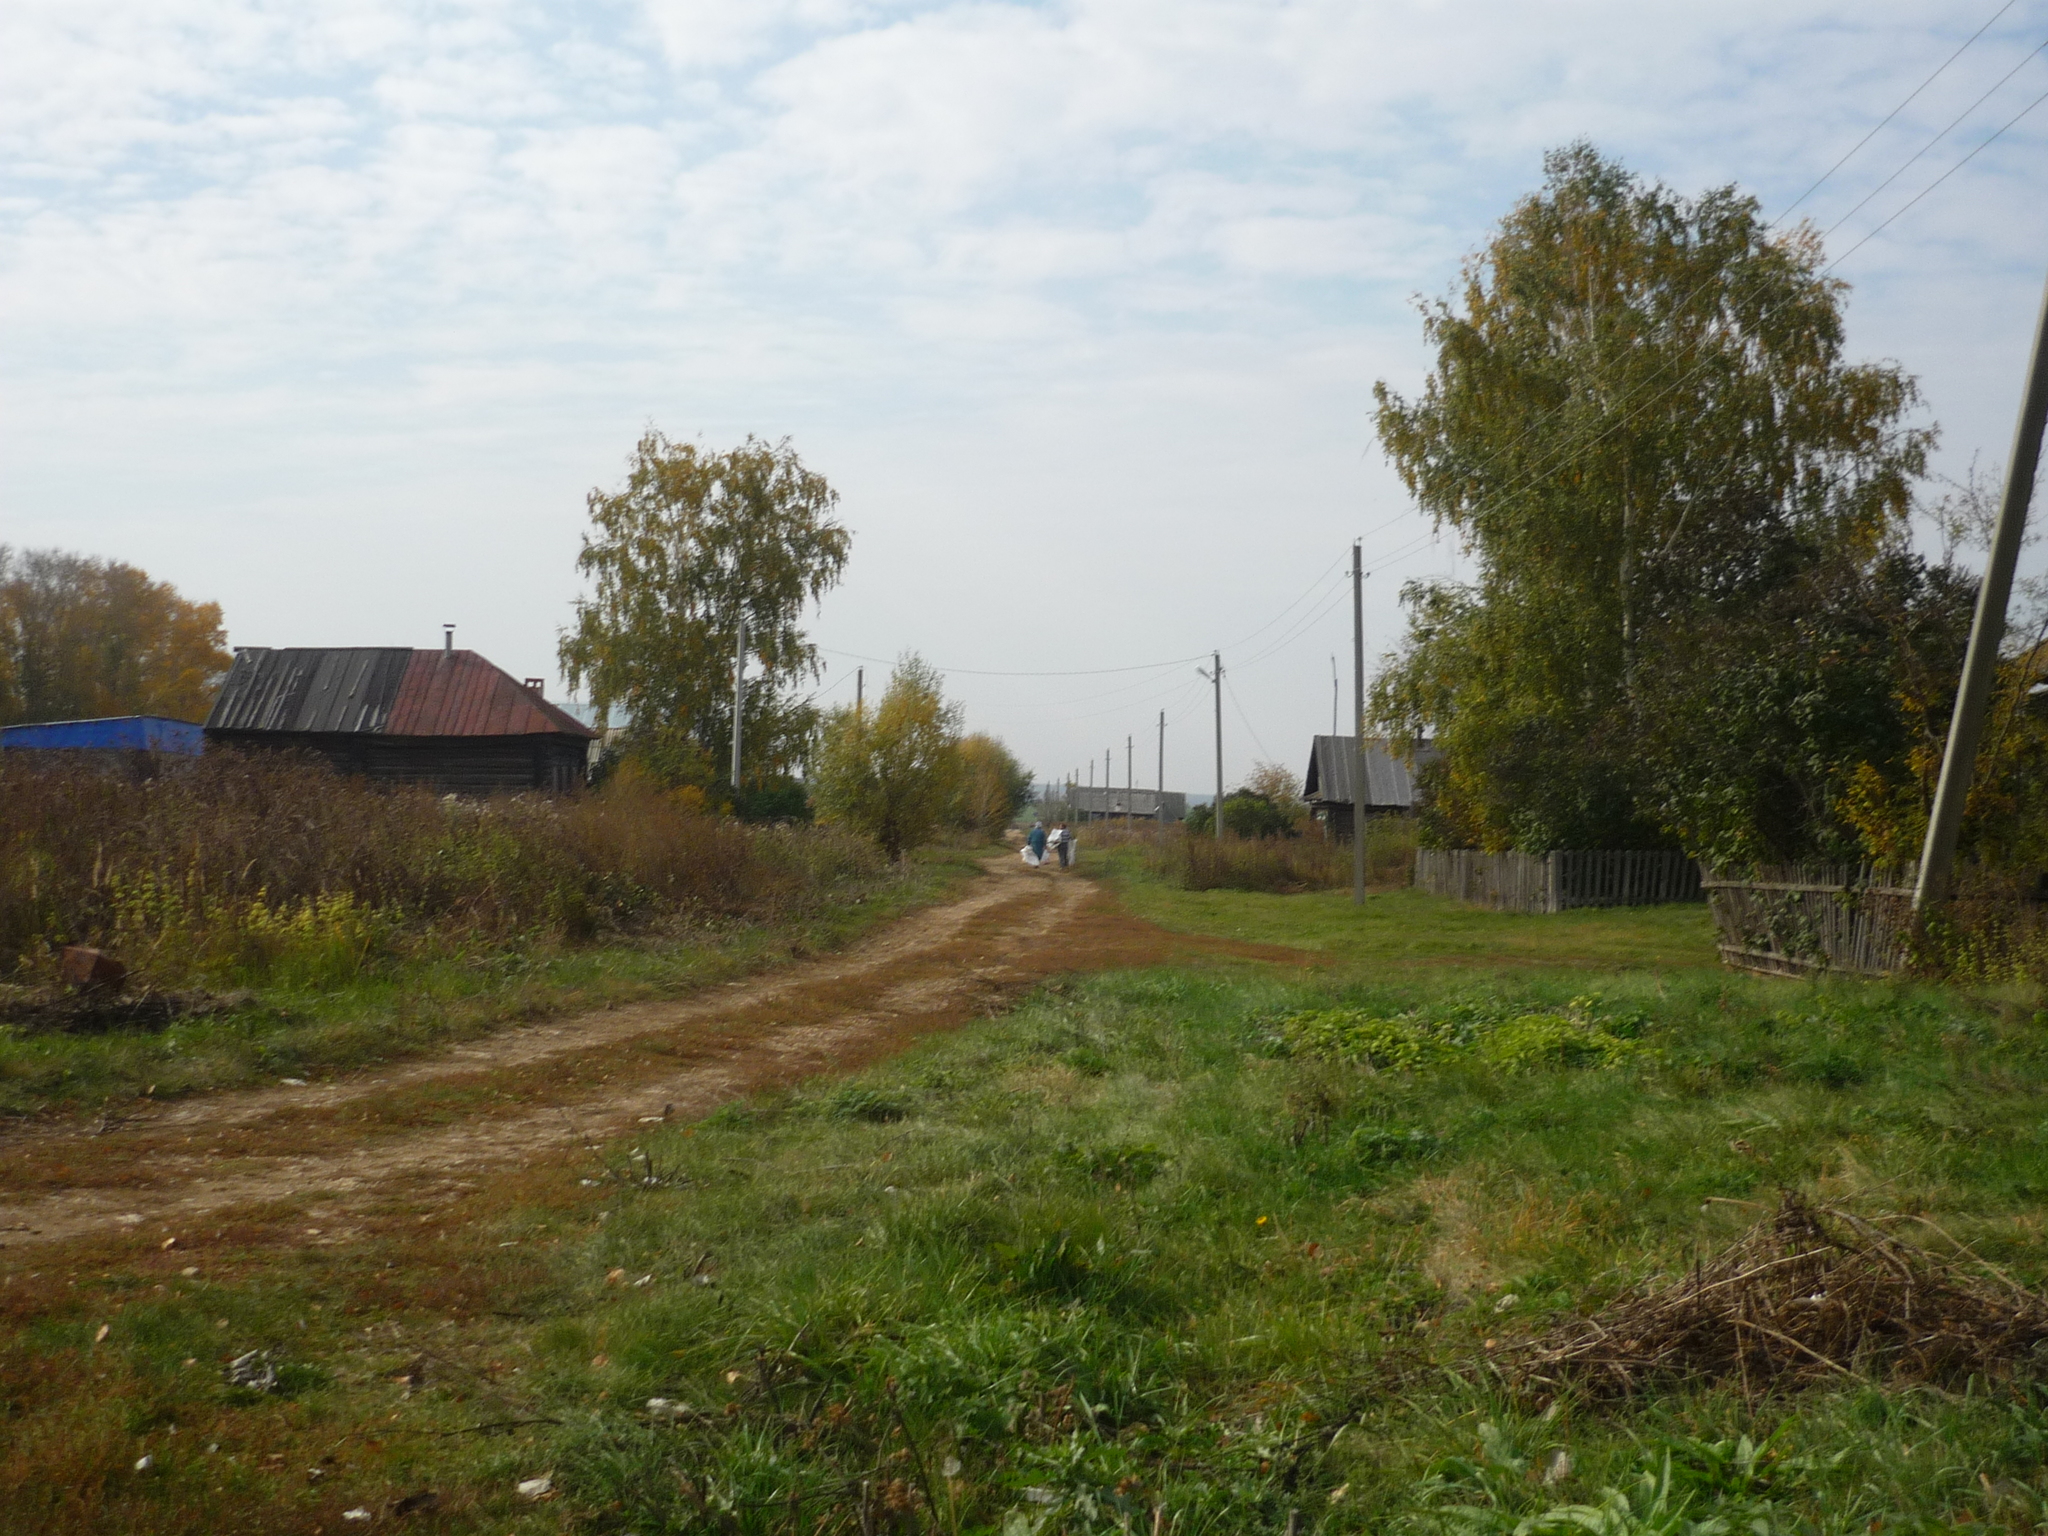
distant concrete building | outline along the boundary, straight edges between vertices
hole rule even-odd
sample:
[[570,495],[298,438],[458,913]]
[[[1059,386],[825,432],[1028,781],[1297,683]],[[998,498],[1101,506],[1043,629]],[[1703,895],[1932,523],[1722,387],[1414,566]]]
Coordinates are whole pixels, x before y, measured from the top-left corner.
[[1184,820],[1187,812],[1186,793],[1137,788],[1102,788],[1068,785],[1064,787],[1065,801],[1076,818],[1087,820],[1121,819],[1126,818],[1172,822]]
[[543,697],[541,679],[516,680],[476,653],[452,648],[452,641],[439,651],[404,648],[240,648],[204,729],[209,744],[298,749],[322,756],[338,770],[376,780],[421,783],[448,792],[471,794],[525,790],[566,791],[583,785],[595,731]]
[[[1353,766],[1358,737],[1319,735],[1313,738],[1311,755],[1304,778],[1303,799],[1327,836],[1350,838],[1360,801],[1353,788]],[[1365,815],[1413,814],[1416,795],[1410,761],[1392,751],[1386,739],[1367,738],[1364,754],[1365,781],[1362,808]],[[1416,747],[1412,767],[1417,770],[1440,759],[1441,753],[1426,740]]]

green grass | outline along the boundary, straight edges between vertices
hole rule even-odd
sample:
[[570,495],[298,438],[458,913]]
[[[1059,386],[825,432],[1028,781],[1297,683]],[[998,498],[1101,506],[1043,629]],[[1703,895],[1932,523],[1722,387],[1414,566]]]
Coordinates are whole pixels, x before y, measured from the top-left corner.
[[308,1077],[396,1060],[513,1024],[594,1007],[676,995],[757,971],[802,953],[840,947],[886,921],[951,893],[976,867],[973,849],[927,850],[852,900],[828,904],[800,917],[760,923],[730,922],[675,936],[603,944],[517,943],[377,962],[330,985],[270,984],[237,995],[245,1001],[225,1012],[187,1017],[158,1032],[59,1033],[0,1026],[0,1115],[94,1106],[151,1091],[159,1099],[293,1076]]
[[[1588,977],[1465,975],[1305,989],[1254,976],[1160,971],[1053,989],[1020,1013],[859,1080],[728,1112],[695,1132],[650,1137],[644,1151],[679,1186],[627,1195],[580,1260],[588,1299],[541,1336],[552,1398],[571,1419],[554,1452],[565,1485],[601,1531],[734,1530],[858,1529],[848,1492],[865,1479],[950,1531],[1141,1529],[1160,1506],[1176,1531],[1279,1530],[1296,1507],[1316,1530],[1501,1529],[1552,1506],[1658,1499],[1637,1485],[1670,1454],[1680,1485],[1662,1499],[1789,1530],[1940,1529],[1925,1522],[2048,1516],[2048,1405],[2017,1387],[1889,1394],[1866,1382],[1747,1409],[1727,1391],[1688,1389],[1609,1412],[1569,1405],[1549,1416],[1439,1368],[1484,1355],[1486,1338],[1599,1302],[1646,1273],[1727,1243],[1781,1184],[1881,1208],[1923,1211],[2032,1280],[2048,1263],[2037,1207],[2048,1186],[2040,1097],[2048,1061],[2032,1018],[2003,1021],[1935,990],[1792,987],[1714,975],[1601,977],[1596,1012],[1638,1019],[1640,1050],[1614,1067],[1514,1069],[1477,1054],[1402,1074],[1276,1047],[1271,1020],[1300,1007],[1565,1012]],[[1769,1443],[1769,1462],[1731,1470],[1742,1436]],[[1523,1474],[1561,1451],[1572,1467],[1548,1486]],[[596,1283],[613,1269],[654,1280],[624,1295]],[[653,1397],[691,1405],[682,1424],[649,1418]],[[718,1284],[688,1283],[706,1253]]]
[[1113,849],[1082,866],[1082,871],[1110,883],[1127,909],[1168,929],[1318,951],[1347,966],[1512,965],[1675,969],[1718,965],[1712,925],[1704,903],[1629,909],[1583,909],[1545,917],[1499,913],[1411,890],[1371,892],[1362,908],[1354,905],[1348,891],[1275,896],[1222,890],[1186,892],[1146,870],[1139,848]]
[[[382,1259],[340,1251],[156,1295],[138,1280],[105,1345],[91,1344],[114,1277],[88,1284],[15,1344],[4,1383],[18,1445],[89,1443],[105,1467],[26,1481],[8,1499],[23,1529],[63,1529],[44,1511],[102,1486],[131,1530],[231,1528],[163,1518],[147,1498],[230,1512],[193,1429],[237,1450],[246,1506],[317,1515],[429,1485],[448,1496],[438,1529],[538,1532],[1150,1532],[1282,1532],[1297,1511],[1304,1531],[1899,1532],[2032,1528],[2048,1517],[2048,1397],[2024,1379],[1899,1389],[1869,1378],[1748,1403],[1726,1386],[1678,1386],[1617,1405],[1519,1400],[1472,1365],[1487,1344],[1726,1245],[1787,1186],[1874,1212],[1923,1213],[2031,1285],[2048,1273],[2048,1034],[2031,1008],[1924,986],[1763,982],[1702,968],[1622,969],[1621,958],[1673,944],[1670,911],[1550,919],[1501,966],[1476,965],[1477,926],[1438,965],[1387,965],[1437,941],[1439,907],[1400,896],[1380,900],[1364,961],[1308,981],[1246,965],[1125,973],[1051,984],[1016,1012],[932,1041],[870,1072],[732,1106],[694,1127],[660,1127],[472,1228]],[[290,1402],[247,1403],[177,1364],[220,1339],[277,1343],[300,1373]],[[383,1461],[351,1448],[318,1490],[254,1477],[264,1434],[374,1437]],[[419,1341],[494,1368],[492,1395],[452,1370],[401,1399],[387,1377]],[[94,1360],[134,1386],[118,1406],[39,1408]],[[1293,932],[1340,948],[1349,909],[1308,897]],[[1262,897],[1228,896],[1211,921],[1278,928]],[[147,1449],[165,1456],[161,1493],[138,1492],[121,1469]],[[559,1499],[530,1506],[511,1487],[545,1472]],[[450,1433],[501,1418],[521,1421],[506,1437]]]

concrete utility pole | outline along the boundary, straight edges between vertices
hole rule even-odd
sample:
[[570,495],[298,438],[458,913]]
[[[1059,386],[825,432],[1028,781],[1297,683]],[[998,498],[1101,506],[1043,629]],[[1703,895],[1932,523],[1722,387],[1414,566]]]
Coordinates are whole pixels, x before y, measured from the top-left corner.
[[742,757],[742,722],[745,690],[744,667],[746,639],[746,618],[743,610],[738,617],[734,677],[734,713],[731,761],[731,784],[736,794],[740,784]]
[[1364,835],[1365,815],[1365,765],[1363,730],[1365,688],[1362,585],[1363,581],[1361,541],[1354,541],[1352,567],[1354,606],[1354,749],[1352,764],[1353,840],[1353,903],[1362,905],[1365,899],[1366,859]]
[[1972,779],[2005,626],[2010,593],[2039,461],[2044,425],[2048,423],[2048,292],[2044,292],[2004,493],[1976,609],[1914,893],[1915,913],[1948,894],[1960,827]]
[[1212,681],[1215,704],[1215,746],[1216,792],[1214,806],[1214,835],[1219,842],[1223,836],[1223,763],[1221,693],[1223,670],[1218,651],[1212,654],[1213,671],[1196,667],[1197,673]]
[[856,675],[856,712],[857,718],[861,717],[864,707],[864,668],[857,668]]
[[1134,819],[1134,738],[1127,734],[1126,814],[1127,827]]
[[1161,709],[1158,724],[1158,775],[1157,786],[1158,794],[1155,803],[1155,821],[1163,826],[1165,820],[1164,811],[1164,744],[1165,714]]
[[1332,735],[1339,735],[1340,705],[1340,688],[1337,658],[1333,652],[1330,658],[1332,670]]

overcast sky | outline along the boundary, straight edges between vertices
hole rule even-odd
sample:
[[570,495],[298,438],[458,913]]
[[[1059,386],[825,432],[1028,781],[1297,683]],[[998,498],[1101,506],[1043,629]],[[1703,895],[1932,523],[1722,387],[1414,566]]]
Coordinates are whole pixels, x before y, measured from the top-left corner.
[[[1209,694],[1187,657],[1223,648],[1225,765],[1233,781],[1261,757],[1300,763],[1331,715],[1330,656],[1350,648],[1338,565],[1365,534],[1370,651],[1395,642],[1401,582],[1458,569],[1385,465],[1369,425],[1373,381],[1414,390],[1427,366],[1413,299],[1442,294],[1515,197],[1537,186],[1543,150],[1580,137],[1686,192],[1735,180],[1776,214],[1886,116],[1996,11],[1998,0],[1725,1],[1721,4],[1102,0],[1041,4],[831,0],[426,0],[9,0],[0,25],[0,541],[122,558],[223,607],[234,644],[437,645],[442,624],[515,675],[552,673],[590,487],[614,485],[645,426],[714,446],[784,436],[838,488],[855,541],[848,577],[815,617],[829,703],[850,697],[855,660],[914,649],[947,669],[973,726],[998,733],[1043,776],[1077,769],[1135,736],[1139,783],[1151,782],[1162,708],[1170,786],[1210,786]],[[2048,251],[2048,107],[2020,121],[1844,260],[1852,356],[1894,359],[1921,378],[1948,469],[2004,458]],[[2048,89],[2048,0],[2020,0],[1801,206],[1845,253]],[[1153,664],[1155,671],[1028,679],[974,676]]]

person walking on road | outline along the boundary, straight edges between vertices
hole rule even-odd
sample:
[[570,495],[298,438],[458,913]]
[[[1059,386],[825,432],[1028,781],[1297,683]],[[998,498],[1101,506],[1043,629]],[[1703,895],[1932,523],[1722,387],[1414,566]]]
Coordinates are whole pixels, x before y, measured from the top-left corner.
[[1060,869],[1066,869],[1071,865],[1072,837],[1065,822],[1056,823],[1049,839],[1056,852]]
[[1029,867],[1037,867],[1043,864],[1045,860],[1048,837],[1044,824],[1040,821],[1034,823],[1026,838],[1023,860]]

